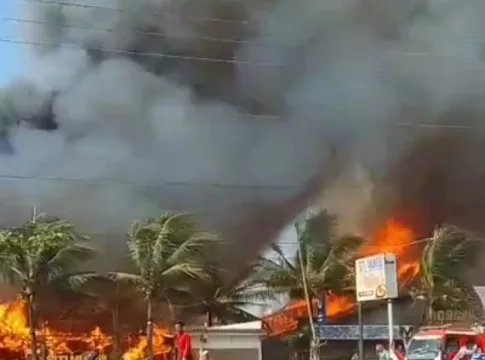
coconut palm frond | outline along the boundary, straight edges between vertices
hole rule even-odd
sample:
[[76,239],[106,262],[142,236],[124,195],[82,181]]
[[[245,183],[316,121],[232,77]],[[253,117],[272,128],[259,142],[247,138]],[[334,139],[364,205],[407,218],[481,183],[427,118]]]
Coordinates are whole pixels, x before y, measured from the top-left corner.
[[350,235],[337,237],[335,233],[336,218],[323,211],[306,220],[297,222],[296,225],[297,233],[303,264],[300,263],[300,257],[297,251],[294,262],[288,260],[283,251],[276,246],[272,247],[276,255],[276,260],[269,260],[263,261],[262,266],[264,275],[260,277],[268,288],[279,294],[284,294],[300,298],[303,293],[303,286],[301,268],[304,269],[310,293],[315,297],[319,297],[325,292],[331,292],[337,294],[351,292],[353,287],[351,262],[355,259],[358,250],[365,240],[360,237]]
[[426,239],[426,245],[421,255],[419,285],[411,289],[410,294],[415,301],[425,301],[428,313],[435,309],[464,308],[473,307],[476,302],[476,291],[465,281],[468,270],[476,264],[478,251],[476,243],[469,240],[466,233],[453,226],[444,226],[435,230],[430,238]]

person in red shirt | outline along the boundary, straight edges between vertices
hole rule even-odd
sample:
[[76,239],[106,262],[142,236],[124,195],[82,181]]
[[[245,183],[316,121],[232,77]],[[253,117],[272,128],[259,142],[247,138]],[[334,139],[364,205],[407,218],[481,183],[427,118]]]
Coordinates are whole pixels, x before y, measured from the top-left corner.
[[184,323],[180,321],[175,324],[176,335],[175,338],[175,342],[177,353],[177,360],[193,360],[192,353],[192,343],[190,334],[184,331]]

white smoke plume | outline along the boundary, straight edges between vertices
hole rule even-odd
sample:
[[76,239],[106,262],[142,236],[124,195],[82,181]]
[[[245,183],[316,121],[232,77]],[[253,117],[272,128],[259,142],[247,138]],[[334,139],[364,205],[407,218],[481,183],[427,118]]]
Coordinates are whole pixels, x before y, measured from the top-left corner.
[[[30,56],[21,77],[3,91],[0,115],[3,125],[5,154],[0,156],[0,219],[4,227],[26,219],[34,204],[42,211],[68,218],[89,234],[110,234],[111,241],[118,241],[132,219],[156,215],[164,210],[192,211],[227,231],[229,239],[240,245],[232,249],[240,265],[255,254],[264,243],[270,241],[284,225],[305,208],[323,184],[312,178],[319,172],[328,173],[329,148],[337,147],[339,156],[381,173],[400,148],[387,135],[396,122],[421,120],[402,117],[410,110],[438,116],[463,99],[480,93],[485,82],[481,52],[484,34],[482,22],[485,3],[477,1],[425,0],[266,1],[216,0],[193,1],[157,0],[29,0],[19,21],[23,30],[15,40],[30,48]],[[247,219],[240,223],[241,210]]]

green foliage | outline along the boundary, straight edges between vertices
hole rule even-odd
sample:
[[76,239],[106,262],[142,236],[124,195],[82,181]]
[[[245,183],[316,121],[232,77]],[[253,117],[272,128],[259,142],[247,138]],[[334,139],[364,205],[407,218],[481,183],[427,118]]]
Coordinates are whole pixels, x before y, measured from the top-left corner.
[[76,231],[73,225],[68,222],[52,217],[42,215],[25,223],[20,228],[0,231],[0,277],[5,282],[20,288],[22,296],[26,297],[46,286],[60,283],[74,287],[80,286],[91,278],[92,274],[79,273],[75,274],[76,266],[92,257],[95,252],[93,248],[89,246],[88,239]]
[[43,291],[54,288],[58,291],[65,289],[75,289],[91,279],[92,274],[80,273],[74,274],[72,273],[80,262],[90,259],[94,254],[94,250],[88,246],[87,238],[78,233],[72,224],[53,217],[39,216],[27,222],[20,227],[15,229],[0,231],[0,279],[19,288],[21,296],[27,302],[31,341],[31,351],[33,360],[37,360],[36,317],[36,305],[37,295]]
[[202,260],[205,250],[214,242],[219,239],[213,234],[201,231],[200,227],[190,216],[183,214],[169,213],[158,218],[134,223],[128,236],[127,244],[130,257],[137,270],[137,274],[121,273],[113,273],[108,276],[117,283],[132,283],[144,297],[147,304],[147,359],[154,359],[153,346],[153,302],[165,300],[170,305],[174,293],[187,291],[189,284],[194,281],[203,281],[209,279],[209,271]]
[[197,223],[190,217],[185,214],[177,214],[171,213],[160,217],[143,222],[135,222],[132,227],[127,240],[128,250],[132,261],[138,272],[137,274],[119,273],[114,273],[110,275],[117,280],[130,282],[137,286],[147,299],[158,300],[167,298],[171,289],[184,289],[191,280],[209,280],[209,272],[202,259],[205,250],[209,245],[218,240],[217,236],[210,233],[201,231]]
[[353,292],[353,261],[359,248],[363,243],[365,239],[355,236],[336,236],[334,230],[336,223],[336,218],[323,211],[305,221],[296,223],[297,236],[301,246],[302,264],[298,252],[293,260],[288,259],[281,248],[276,245],[271,246],[276,259],[265,258],[261,260],[259,272],[267,287],[279,294],[284,294],[294,298],[303,298],[303,283],[301,271],[302,266],[305,272],[311,297],[320,297],[322,293],[329,292],[337,294]]
[[434,230],[432,237],[426,239],[426,245],[422,253],[420,264],[420,277],[419,286],[411,289],[410,293],[414,300],[426,301],[428,312],[439,309],[466,308],[476,311],[477,295],[466,279],[468,270],[474,267],[479,253],[476,242],[470,241],[466,233],[453,226],[446,226]]
[[224,280],[226,273],[224,269],[213,267],[210,273],[208,280],[195,283],[191,288],[192,301],[199,305],[195,309],[198,313],[202,313],[207,316],[207,320],[209,327],[213,325],[214,320],[222,324],[226,324],[232,322],[242,322],[256,320],[255,316],[246,310],[247,306],[264,307],[267,301],[276,298],[275,293],[262,284],[253,276],[256,265],[250,265],[247,273],[251,274],[249,277],[241,281],[233,283],[228,283]]

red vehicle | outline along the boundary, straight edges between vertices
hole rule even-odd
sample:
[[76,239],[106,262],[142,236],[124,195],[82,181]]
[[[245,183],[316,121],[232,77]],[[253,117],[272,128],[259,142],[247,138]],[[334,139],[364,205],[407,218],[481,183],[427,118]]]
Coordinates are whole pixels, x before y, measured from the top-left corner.
[[406,360],[469,360],[470,355],[466,353],[466,350],[471,350],[475,345],[480,343],[481,336],[475,330],[470,327],[459,327],[451,325],[446,325],[437,327],[424,327],[420,329],[418,333],[413,336],[407,348],[406,355]]

